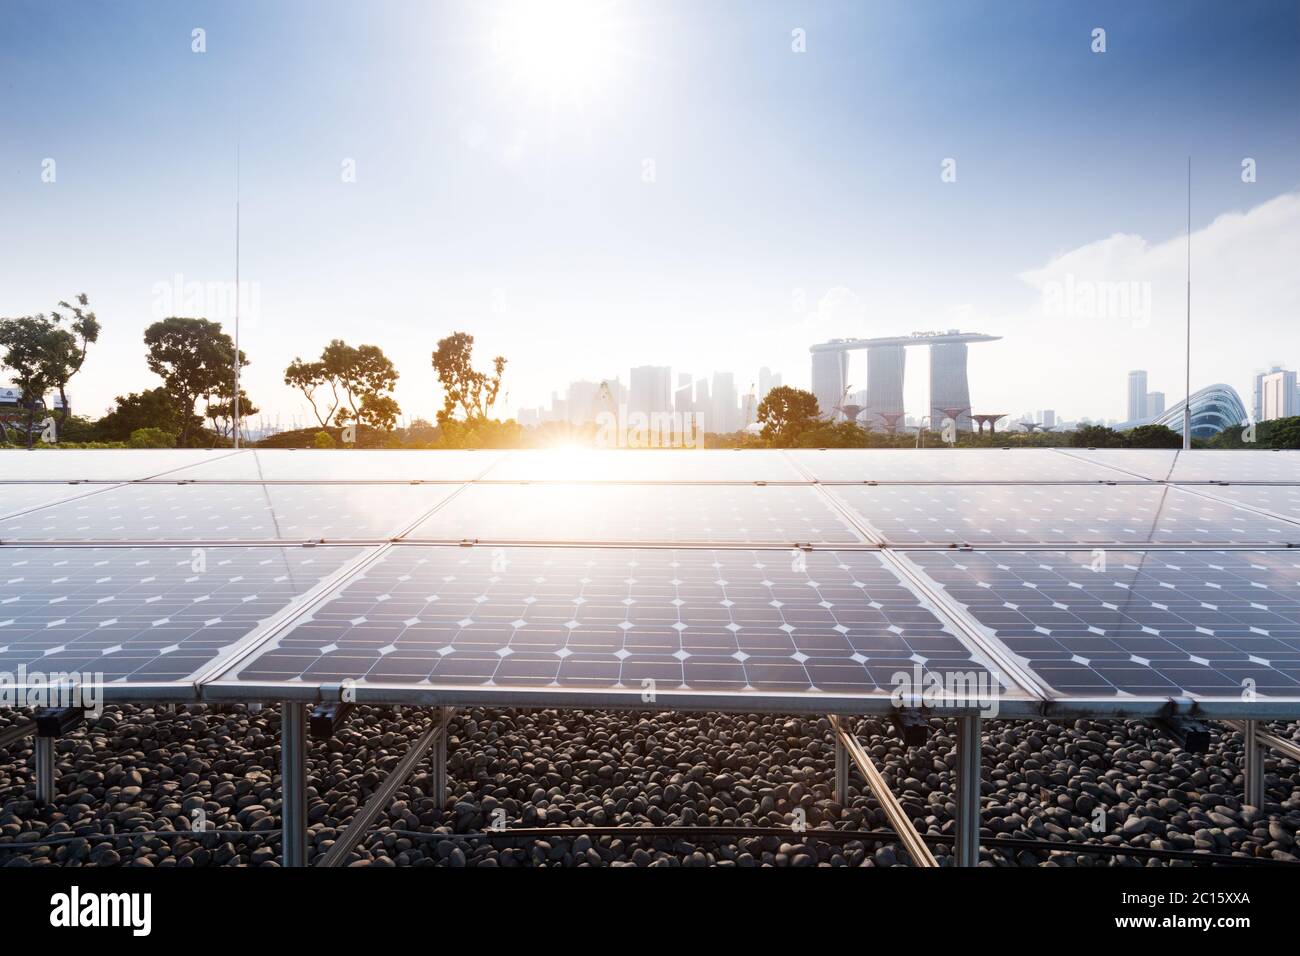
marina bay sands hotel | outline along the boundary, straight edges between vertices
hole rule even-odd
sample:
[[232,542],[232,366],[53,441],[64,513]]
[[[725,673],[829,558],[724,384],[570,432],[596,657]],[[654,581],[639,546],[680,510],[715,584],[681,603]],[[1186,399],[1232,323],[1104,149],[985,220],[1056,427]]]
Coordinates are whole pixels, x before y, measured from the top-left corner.
[[[906,348],[910,346],[928,346],[930,356],[930,400],[927,412],[935,426],[954,411],[958,429],[971,429],[971,405],[967,369],[967,347],[969,343],[995,341],[1001,337],[949,330],[945,332],[917,332],[904,336],[864,339],[837,339],[811,346],[812,368],[812,390],[817,399],[823,417],[840,420],[853,416],[862,424],[876,428],[901,420],[905,409],[903,396]],[[849,351],[867,350],[866,401],[864,407],[847,406]]]

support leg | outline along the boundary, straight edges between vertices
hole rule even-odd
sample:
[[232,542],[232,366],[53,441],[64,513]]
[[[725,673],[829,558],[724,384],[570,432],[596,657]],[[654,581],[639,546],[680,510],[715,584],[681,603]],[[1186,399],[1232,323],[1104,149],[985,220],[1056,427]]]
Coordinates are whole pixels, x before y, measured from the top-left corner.
[[835,745],[835,773],[834,800],[842,807],[847,806],[849,797],[848,792],[849,773],[851,761],[848,751],[839,734],[836,734]]
[[979,847],[981,780],[981,717],[976,715],[957,718],[957,824],[955,852],[956,864],[963,867],[973,867],[979,863]]
[[437,807],[444,808],[447,800],[447,749],[448,727],[453,711],[451,707],[443,707],[440,714],[443,730],[434,744],[431,760],[433,772],[433,796]]
[[55,799],[55,736],[40,735],[34,738],[34,756],[36,779],[37,801],[44,805],[50,805]]
[[282,861],[283,867],[302,867],[306,865],[306,839],[307,835],[306,796],[307,781],[306,766],[306,707],[301,703],[284,701],[281,706]]
[[1261,744],[1257,736],[1258,726],[1256,720],[1248,720],[1244,726],[1244,753],[1245,803],[1262,811],[1265,797],[1264,765],[1267,748]]

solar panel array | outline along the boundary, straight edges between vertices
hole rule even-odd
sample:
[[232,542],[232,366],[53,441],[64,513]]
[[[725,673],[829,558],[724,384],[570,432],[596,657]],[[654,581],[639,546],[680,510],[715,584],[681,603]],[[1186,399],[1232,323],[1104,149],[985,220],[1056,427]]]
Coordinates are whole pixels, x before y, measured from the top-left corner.
[[1001,713],[1155,714],[1173,703],[1217,716],[1300,716],[1300,453],[1097,450],[808,450],[787,451],[11,451],[0,459],[0,674],[102,682],[107,697],[143,700],[353,699],[399,703],[579,704],[771,711],[883,712],[898,703],[986,709],[992,697]]

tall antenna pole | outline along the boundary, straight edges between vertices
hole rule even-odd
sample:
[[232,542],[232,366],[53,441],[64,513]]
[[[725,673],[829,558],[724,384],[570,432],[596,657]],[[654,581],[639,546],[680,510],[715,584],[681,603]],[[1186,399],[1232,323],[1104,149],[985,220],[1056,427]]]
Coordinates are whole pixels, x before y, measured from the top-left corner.
[[237,184],[236,207],[235,268],[236,287],[235,292],[235,336],[233,412],[233,440],[234,448],[240,448],[240,322],[239,305],[241,296],[240,271],[240,146],[237,141]]
[[1190,308],[1191,294],[1191,280],[1190,276],[1191,260],[1191,158],[1189,154],[1187,169],[1187,217],[1186,260],[1186,334],[1185,397],[1183,421],[1183,450],[1191,449],[1190,368],[1191,314]]

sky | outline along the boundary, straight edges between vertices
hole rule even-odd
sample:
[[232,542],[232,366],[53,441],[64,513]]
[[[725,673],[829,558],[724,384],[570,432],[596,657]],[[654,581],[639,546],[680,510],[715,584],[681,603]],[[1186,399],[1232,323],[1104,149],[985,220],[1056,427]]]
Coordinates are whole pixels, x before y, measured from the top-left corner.
[[[104,328],[71,392],[77,411],[99,414],[116,395],[160,384],[145,366],[144,327],[169,314],[232,320],[220,286],[233,281],[237,165],[246,389],[269,418],[310,421],[306,403],[281,380],[293,357],[313,358],[330,338],[379,345],[396,363],[404,415],[432,418],[442,400],[429,359],[437,339],[458,330],[474,334],[480,368],[499,352],[509,360],[499,412],[542,404],[571,380],[624,377],[631,366],[657,363],[698,377],[731,370],[743,391],[765,365],[795,385],[809,385],[809,345],[831,338],[956,328],[1004,336],[969,351],[974,411],[1056,409],[1062,417],[1124,418],[1127,370],[1142,367],[1171,404],[1183,394],[1188,157],[1192,158],[1192,386],[1228,382],[1249,402],[1252,372],[1272,364],[1300,365],[1300,6],[1293,0],[1098,2],[802,2],[558,0],[554,2],[35,2],[4,0],[0,27],[0,317],[45,312],[80,291],[88,294]],[[924,413],[926,362],[912,350],[906,398],[913,414]],[[848,377],[864,387],[864,357]]]

